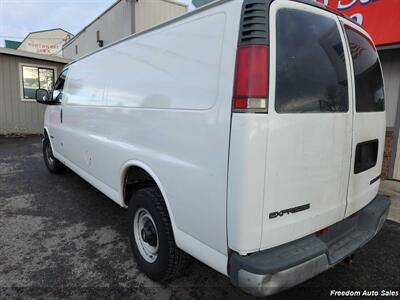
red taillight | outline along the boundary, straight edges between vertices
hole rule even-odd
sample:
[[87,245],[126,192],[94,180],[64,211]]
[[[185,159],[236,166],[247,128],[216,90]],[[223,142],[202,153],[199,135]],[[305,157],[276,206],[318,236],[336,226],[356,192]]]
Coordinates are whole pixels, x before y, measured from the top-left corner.
[[268,96],[269,54],[269,50],[267,46],[257,45],[251,45],[249,46],[243,46],[238,48],[235,77],[235,81],[233,105],[234,110],[242,111],[267,112],[268,104]]

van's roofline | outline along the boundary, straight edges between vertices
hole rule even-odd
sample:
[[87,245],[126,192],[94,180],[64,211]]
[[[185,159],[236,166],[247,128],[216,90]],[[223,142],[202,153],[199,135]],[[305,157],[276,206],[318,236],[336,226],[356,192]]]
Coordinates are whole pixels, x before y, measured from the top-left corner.
[[363,28],[362,26],[353,19],[346,15],[342,13],[341,12],[324,5],[316,0],[289,0],[292,1],[298,2],[302,3],[316,7],[320,8],[324,10],[332,13],[342,17],[348,20],[362,28]]
[[[99,52],[125,41],[159,29],[174,23],[191,16],[195,15],[204,11],[210,8],[218,6],[228,2],[235,1],[237,0],[216,0],[187,13],[159,24],[155,26],[137,33],[132,34],[125,37],[112,43],[87,54],[73,61],[64,67],[66,68],[75,63],[81,60]],[[302,3],[316,7],[343,17],[363,28],[352,19],[344,15],[337,11],[333,10],[328,7],[317,1],[311,0],[288,0]],[[243,2],[250,1],[252,0],[243,0]],[[271,3],[274,1],[276,0],[272,0]],[[74,38],[78,35],[77,34]]]

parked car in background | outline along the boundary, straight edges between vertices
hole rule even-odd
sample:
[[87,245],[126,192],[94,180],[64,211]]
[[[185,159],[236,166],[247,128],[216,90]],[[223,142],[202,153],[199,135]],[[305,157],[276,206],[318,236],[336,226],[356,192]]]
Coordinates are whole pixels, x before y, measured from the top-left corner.
[[43,148],[46,165],[51,172],[57,173],[67,166],[118,204],[128,208],[130,242],[139,267],[152,279],[165,282],[178,276],[187,263],[189,254],[230,278],[233,284],[254,295],[269,295],[302,282],[330,268],[351,255],[377,234],[384,222],[390,205],[389,199],[378,194],[385,136],[384,86],[378,55],[369,35],[360,26],[313,1],[221,0],[142,33],[131,36],[84,57],[66,66],[51,94],[44,90],[37,90],[38,102],[49,104],[45,116]]

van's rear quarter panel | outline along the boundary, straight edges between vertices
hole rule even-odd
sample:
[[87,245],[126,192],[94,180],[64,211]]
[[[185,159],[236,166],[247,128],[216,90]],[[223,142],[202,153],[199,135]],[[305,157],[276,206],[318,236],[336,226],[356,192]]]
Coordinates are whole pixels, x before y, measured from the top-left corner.
[[[75,138],[73,154],[80,167],[116,191],[120,192],[122,167],[127,161],[138,160],[147,165],[158,177],[166,194],[171,209],[172,219],[177,228],[208,246],[226,255],[227,249],[226,215],[228,154],[232,96],[236,51],[242,1],[230,1],[135,38],[127,40],[72,65],[66,89],[66,100],[75,103],[84,97],[78,89],[71,94],[67,87],[80,82],[80,72],[92,72],[93,78],[84,84],[94,90],[105,86],[101,106],[65,105],[64,122],[69,134]],[[85,71],[80,71],[80,65],[84,66]],[[67,158],[72,153],[66,153]]]
[[232,120],[229,162],[228,189],[228,211],[227,215],[228,233],[228,240],[229,248],[243,254],[260,250],[263,219],[265,172],[265,166],[269,124],[267,116],[263,114],[233,113]]

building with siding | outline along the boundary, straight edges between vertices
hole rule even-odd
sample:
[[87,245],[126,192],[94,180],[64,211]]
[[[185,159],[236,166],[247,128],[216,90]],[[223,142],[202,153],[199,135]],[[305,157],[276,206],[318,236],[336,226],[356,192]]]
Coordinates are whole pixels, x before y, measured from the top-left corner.
[[165,21],[186,13],[188,9],[187,5],[171,0],[118,0],[110,7],[77,34],[63,46],[63,57],[70,59],[75,59],[85,55],[111,43],[135,33],[142,31]]
[[37,54],[52,55],[58,56],[62,57],[62,48],[65,43],[73,37],[74,35],[60,28],[53,29],[38,31],[29,33],[20,44],[17,49],[19,50],[37,53]]
[[14,49],[0,48],[0,134],[35,134],[42,133],[43,129],[44,113],[46,106],[36,103],[35,99],[35,90],[38,88],[44,88],[50,90],[63,67],[70,61],[60,57],[44,55]]
[[400,180],[400,45],[395,46],[385,47],[379,47],[378,51],[381,62],[385,86],[386,123],[387,128],[386,131],[386,141],[383,166],[382,169],[382,177],[393,178]]
[[54,28],[56,29],[51,29],[33,32],[30,32],[21,42],[17,41],[9,40],[5,40],[5,48],[23,50],[21,51],[33,52],[39,54],[49,55],[53,55],[62,57],[62,46],[69,40],[74,36],[70,33],[60,28]]

